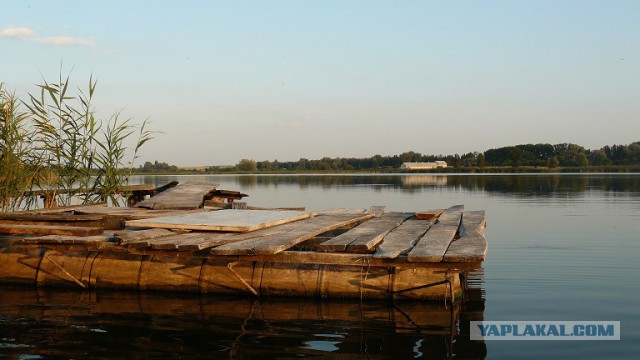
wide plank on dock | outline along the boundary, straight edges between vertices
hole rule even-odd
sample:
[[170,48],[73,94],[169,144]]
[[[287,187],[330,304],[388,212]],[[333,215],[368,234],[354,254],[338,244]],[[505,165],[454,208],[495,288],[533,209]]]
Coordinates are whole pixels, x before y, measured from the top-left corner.
[[76,213],[81,214],[86,214],[101,215],[109,217],[116,217],[131,220],[145,219],[152,218],[191,214],[210,211],[205,209],[185,210],[152,210],[144,208],[118,207],[109,207],[102,205],[92,205],[90,206],[84,206],[72,210]]
[[185,210],[202,208],[205,196],[211,192],[215,191],[218,184],[211,184],[191,182],[180,183],[174,187],[168,189],[150,198],[137,203],[135,207],[152,209],[156,210],[165,209],[174,209]]
[[337,252],[348,251],[354,252],[371,251],[378,245],[387,234],[397,227],[408,218],[414,215],[411,213],[388,213],[370,220],[352,229],[329,240],[317,245],[318,250],[325,251],[333,251]]
[[7,213],[3,214],[0,214],[0,221],[8,220],[15,221],[30,221],[55,222],[78,222],[97,221],[102,220],[102,216],[96,215],[76,215],[67,213],[51,214],[27,213]]
[[115,236],[118,240],[118,245],[125,245],[136,242],[144,240],[153,239],[161,237],[173,235],[176,234],[166,229],[147,229],[145,230],[124,230],[115,232]]
[[464,206],[458,205],[445,210],[440,216],[437,221],[429,230],[417,243],[408,255],[409,262],[440,262],[450,245],[459,229]]
[[167,246],[163,246],[159,247],[158,245],[167,242],[174,242],[176,237],[189,237],[193,236],[193,233],[177,233],[164,229],[149,229],[152,230],[160,230],[169,231],[169,235],[165,236],[149,238],[142,238],[128,243],[129,248],[142,248],[151,247],[155,249],[159,249],[176,250],[176,245]]
[[311,212],[285,211],[239,210],[229,209],[216,211],[157,218],[152,219],[129,221],[125,222],[127,226],[176,229],[198,230],[205,231],[248,232],[275,226],[308,218],[314,214]]
[[460,229],[460,238],[452,242],[443,258],[443,262],[461,262],[484,261],[488,250],[488,244],[484,234],[486,223],[484,211],[464,211]]
[[12,220],[0,219],[0,224],[5,225],[22,225],[45,226],[56,226],[79,227],[103,227],[104,222],[101,220],[84,221],[80,222],[76,221],[71,221],[67,222],[63,221],[42,221],[20,220]]
[[435,222],[432,220],[409,219],[393,230],[383,238],[374,255],[375,258],[389,259],[393,259],[411,250],[419,239],[425,234],[434,223]]
[[27,237],[16,240],[16,244],[27,244],[31,245],[36,244],[40,245],[43,244],[64,245],[77,244],[84,244],[86,245],[99,243],[103,243],[111,240],[113,236],[106,234],[101,235],[87,236],[50,235],[34,237]]
[[231,236],[224,236],[227,235],[233,235],[231,234],[216,234],[210,233],[200,237],[195,237],[191,239],[181,239],[177,244],[177,251],[197,251],[207,249],[216,246],[222,245],[233,241]]
[[104,228],[98,227],[62,226],[27,225],[5,224],[0,224],[0,233],[15,234],[51,235],[89,236],[101,234]]
[[[281,227],[273,228],[274,232],[272,234],[229,243],[212,249],[211,253],[215,255],[257,255],[276,254],[288,249],[302,242],[310,239],[323,233],[373,218],[373,214],[362,214],[336,213],[332,214],[322,215],[295,223],[283,225],[283,227],[287,226],[286,231],[278,231]],[[251,233],[255,236],[257,233]]]
[[221,240],[226,239],[233,235],[235,233],[222,233],[200,232],[189,232],[191,233],[178,234],[154,240],[150,244],[151,249],[164,250],[191,251],[200,250],[222,244]]
[[[295,230],[299,228],[301,223],[310,221],[308,219],[298,222],[292,222],[284,224],[251,232],[241,233],[225,233],[203,232],[197,232],[191,233],[199,235],[177,237],[171,237],[176,245],[178,251],[192,251],[201,250],[216,246],[244,241],[252,239],[262,239],[279,234],[287,233]],[[351,213],[347,212],[340,213],[342,216],[349,215],[358,217],[363,215],[362,211],[357,210]],[[324,212],[320,212],[320,215],[328,215]],[[162,241],[163,243],[170,241],[167,239]]]

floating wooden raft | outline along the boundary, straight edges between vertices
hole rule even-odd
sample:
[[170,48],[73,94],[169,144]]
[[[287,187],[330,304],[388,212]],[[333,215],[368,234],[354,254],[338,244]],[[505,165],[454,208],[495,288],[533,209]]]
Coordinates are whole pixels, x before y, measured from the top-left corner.
[[[133,209],[113,210],[113,214],[128,211],[147,211],[150,217],[127,221],[127,225],[136,227],[87,237],[64,235],[27,236],[12,238],[8,251],[0,252],[0,281],[33,282],[42,285],[69,285],[87,288],[119,288],[231,293],[247,292],[259,296],[267,295],[431,299],[454,298],[462,293],[464,277],[461,273],[479,268],[487,253],[487,242],[483,234],[486,224],[484,211],[467,211],[460,205],[446,209],[411,213],[385,212],[381,206],[366,210],[335,209],[318,212],[247,210],[222,210],[210,212],[201,209],[185,215],[185,211],[178,211],[167,217],[153,217],[158,210]],[[88,214],[112,211],[102,207],[79,207],[77,211],[83,211]],[[28,249],[46,249],[33,253]]]

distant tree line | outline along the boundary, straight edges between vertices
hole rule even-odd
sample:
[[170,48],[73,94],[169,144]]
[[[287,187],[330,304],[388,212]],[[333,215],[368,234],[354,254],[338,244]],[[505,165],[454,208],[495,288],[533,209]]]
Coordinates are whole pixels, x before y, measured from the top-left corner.
[[399,169],[404,162],[430,162],[438,160],[445,160],[449,167],[459,168],[508,167],[545,167],[549,168],[568,167],[574,167],[581,168],[590,166],[629,165],[640,165],[640,141],[627,145],[618,145],[606,146],[597,150],[590,150],[575,144],[566,143],[553,145],[549,144],[527,144],[490,149],[482,153],[472,152],[460,155],[425,155],[413,151],[405,152],[401,154],[388,156],[376,155],[364,158],[335,158],[325,157],[315,160],[301,158],[297,161],[284,161],[272,160],[257,161],[250,159],[243,159],[234,167],[227,168],[226,172],[236,170],[249,172],[264,171],[334,171]]
[[257,161],[255,165],[258,171],[299,170],[304,171],[307,170],[313,171],[352,170],[387,169],[398,168],[405,162],[423,162],[434,161],[443,159],[447,160],[449,157],[441,155],[423,155],[417,152],[409,151],[399,155],[383,156],[378,154],[371,157],[361,158],[345,158],[341,157],[335,158],[325,157],[315,160],[301,158],[297,161],[280,161],[276,160],[272,161]]
[[[524,168],[559,168],[579,170],[588,167],[631,166],[640,166],[640,142],[635,142],[628,145],[609,145],[597,150],[590,150],[576,144],[566,143],[553,145],[549,144],[526,144],[489,149],[482,153],[477,152],[449,155],[424,155],[418,152],[410,151],[395,155],[382,156],[378,154],[371,157],[357,158],[335,158],[325,157],[314,160],[304,158],[294,161],[263,160],[243,159],[233,166],[211,166],[206,168],[186,170],[163,162],[146,162],[135,170],[139,173],[151,173],[202,172],[206,173],[239,172],[319,171],[366,171],[370,170],[391,171],[398,170],[404,162],[431,162],[441,160],[446,161],[449,168],[472,171],[483,168],[493,168],[485,171],[501,171],[500,168],[506,169],[515,167]],[[432,171],[449,171],[445,169],[436,169]]]
[[171,165],[165,162],[160,162],[156,160],[155,162],[145,161],[144,165],[140,165],[137,170],[137,172],[148,173],[171,172],[178,172],[179,168],[175,165]]
[[627,145],[618,145],[606,146],[597,150],[589,150],[579,145],[566,143],[553,145],[549,144],[529,144],[491,149],[484,152],[484,161],[487,166],[540,166],[553,168],[558,167],[577,167],[619,165],[640,165],[640,141]]

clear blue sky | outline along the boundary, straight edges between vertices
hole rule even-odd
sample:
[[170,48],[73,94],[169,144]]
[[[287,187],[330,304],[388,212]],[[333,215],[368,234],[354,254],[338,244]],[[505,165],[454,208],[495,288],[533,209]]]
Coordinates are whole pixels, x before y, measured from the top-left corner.
[[91,73],[97,79],[96,112],[105,119],[118,110],[140,122],[149,117],[154,129],[165,132],[145,147],[140,161],[159,160],[182,166],[234,164],[243,157],[260,160],[387,155],[410,150],[427,154],[454,154],[524,143],[575,143],[594,149],[609,144],[627,144],[640,139],[640,1],[512,1],[118,1],[89,2],[55,1],[4,1],[0,23],[0,81],[21,96],[43,78],[55,81],[62,63],[64,73],[71,71],[76,86],[84,86]]

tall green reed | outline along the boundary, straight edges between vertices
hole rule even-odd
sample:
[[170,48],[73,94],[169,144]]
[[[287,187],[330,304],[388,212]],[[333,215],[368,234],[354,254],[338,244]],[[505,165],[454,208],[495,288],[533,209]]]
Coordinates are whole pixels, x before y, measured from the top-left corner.
[[95,162],[96,145],[95,140],[100,125],[91,106],[96,84],[90,77],[87,95],[80,89],[76,95],[69,93],[69,77],[65,78],[60,77],[58,82],[52,83],[45,81],[37,86],[40,92],[36,95],[29,94],[29,103],[25,103],[31,114],[31,120],[37,136],[38,149],[49,176],[41,180],[40,187],[56,190],[61,190],[69,196],[53,193],[60,205],[70,205],[73,198],[80,198],[80,202],[85,203],[95,202],[91,192],[86,190],[94,187],[92,178]]
[[[119,111],[105,121],[98,120],[92,102],[94,98],[97,82],[91,77],[85,92],[81,89],[71,90],[69,75],[65,78],[61,73],[56,82],[43,81],[38,87],[37,93],[29,95],[28,101],[21,102],[27,108],[28,112],[18,112],[18,99],[13,95],[2,91],[3,116],[2,139],[2,166],[0,174],[0,200],[2,211],[10,211],[32,207],[35,203],[32,197],[27,197],[24,192],[31,189],[48,189],[58,205],[84,204],[108,201],[117,206],[126,204],[126,197],[119,194],[128,183],[133,165],[141,147],[153,138],[155,132],[148,130],[148,124],[146,120],[140,125],[135,124],[129,119],[121,122]],[[128,144],[135,142],[132,149]]]
[[106,128],[102,133],[101,141],[97,142],[98,149],[95,160],[98,166],[94,187],[100,188],[99,199],[102,203],[109,201],[114,204],[124,204],[124,198],[118,195],[118,190],[127,185],[132,172],[134,160],[138,157],[138,153],[141,147],[147,142],[153,138],[154,131],[147,130],[148,123],[146,119],[137,130],[138,136],[133,152],[132,158],[126,163],[127,167],[124,167],[127,148],[124,144],[126,139],[133,135],[136,131],[136,126],[132,125],[129,119],[122,121],[119,119],[120,113],[115,113],[107,123]]
[[25,190],[30,189],[38,182],[41,171],[40,161],[35,150],[34,134],[28,130],[28,124],[29,114],[20,110],[20,104],[14,93],[10,93],[5,90],[4,84],[0,83],[0,211],[5,212],[18,210],[24,207],[32,206],[35,201],[35,197],[25,195]]

